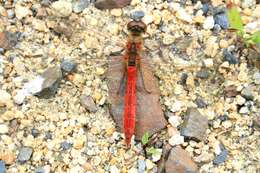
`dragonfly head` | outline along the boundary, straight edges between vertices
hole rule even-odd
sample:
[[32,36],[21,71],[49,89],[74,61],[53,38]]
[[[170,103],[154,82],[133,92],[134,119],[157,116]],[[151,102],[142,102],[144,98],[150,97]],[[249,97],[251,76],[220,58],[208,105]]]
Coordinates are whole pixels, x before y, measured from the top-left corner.
[[130,34],[136,35],[136,36],[140,35],[145,32],[147,27],[145,23],[140,20],[138,21],[132,20],[134,21],[129,22],[127,26],[128,31],[132,33]]

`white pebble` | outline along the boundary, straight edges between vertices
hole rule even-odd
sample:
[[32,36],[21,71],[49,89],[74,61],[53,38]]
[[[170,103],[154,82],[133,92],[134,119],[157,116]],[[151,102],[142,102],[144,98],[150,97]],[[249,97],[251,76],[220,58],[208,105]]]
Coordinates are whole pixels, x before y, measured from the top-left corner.
[[179,126],[181,121],[181,117],[177,116],[170,116],[168,120],[170,124],[174,127],[178,127]]
[[176,14],[177,18],[179,18],[179,19],[189,23],[193,22],[192,21],[192,19],[190,15],[183,9],[179,9]]
[[184,137],[179,134],[176,134],[172,136],[169,140],[170,145],[174,146],[179,145],[184,143]]
[[70,16],[70,15],[72,12],[72,6],[71,2],[70,2],[63,0],[58,0],[60,1],[56,1],[51,5],[54,15],[56,15],[58,17],[66,17]]
[[7,125],[4,124],[0,124],[0,134],[4,134],[8,133],[9,129]]
[[207,30],[210,29],[212,29],[214,26],[215,21],[214,20],[213,16],[208,16],[205,20],[203,24],[203,28]]
[[213,63],[214,65],[213,60],[214,59],[208,58],[203,60],[205,66],[209,68],[214,66],[213,65]]
[[110,168],[110,173],[120,173],[119,169],[114,165],[113,164]]

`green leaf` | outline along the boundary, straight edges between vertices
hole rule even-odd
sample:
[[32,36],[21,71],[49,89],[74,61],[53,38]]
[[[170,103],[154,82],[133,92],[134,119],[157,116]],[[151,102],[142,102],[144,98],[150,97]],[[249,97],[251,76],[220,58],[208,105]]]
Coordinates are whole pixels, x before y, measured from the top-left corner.
[[148,148],[147,147],[146,151],[149,155],[153,155],[157,153],[158,152],[156,148],[152,147]]
[[148,132],[145,132],[143,136],[142,137],[141,142],[143,145],[147,144],[149,140],[149,136],[150,136]]
[[235,5],[232,4],[228,6],[227,15],[230,27],[233,29],[239,30],[238,31],[243,33],[243,26],[242,22],[241,17]]
[[254,33],[253,34],[251,37],[251,40],[254,42],[252,43],[259,44],[260,44],[260,30],[258,31],[257,31]]

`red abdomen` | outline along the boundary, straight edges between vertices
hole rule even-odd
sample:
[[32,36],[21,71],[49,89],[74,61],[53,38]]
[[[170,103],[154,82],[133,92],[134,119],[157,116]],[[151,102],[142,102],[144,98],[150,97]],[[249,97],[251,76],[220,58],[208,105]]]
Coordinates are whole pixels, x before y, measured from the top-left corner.
[[125,139],[127,146],[130,144],[132,135],[134,134],[135,126],[136,105],[136,67],[134,66],[128,66],[127,69],[127,79],[125,91],[124,106],[124,120],[123,118],[124,124],[124,129]]

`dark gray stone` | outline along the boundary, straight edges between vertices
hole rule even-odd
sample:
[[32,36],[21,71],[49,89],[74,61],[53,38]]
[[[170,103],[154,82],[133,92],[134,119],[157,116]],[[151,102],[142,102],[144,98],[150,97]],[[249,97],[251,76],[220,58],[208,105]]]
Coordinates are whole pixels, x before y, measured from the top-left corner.
[[210,4],[206,3],[204,5],[203,3],[202,10],[204,15],[206,15],[208,13],[209,9],[209,5]]
[[18,154],[17,158],[20,163],[24,163],[30,159],[32,155],[33,151],[33,149],[29,147],[24,147],[19,150],[19,154]]
[[51,132],[47,131],[46,133],[45,131],[45,137],[44,138],[45,140],[52,139],[52,135]]
[[38,137],[40,133],[38,129],[33,128],[31,131],[31,133],[34,138]]
[[62,59],[61,66],[62,71],[69,73],[75,70],[75,69],[77,65],[75,62],[65,59],[63,61]]
[[228,29],[229,24],[228,21],[227,17],[225,13],[219,13],[221,14],[217,14],[214,16],[215,24],[218,24],[222,27],[220,28],[227,29]]
[[5,163],[4,161],[0,160],[0,173],[5,173],[6,172]]
[[225,161],[228,155],[228,152],[222,144],[221,145],[221,149],[222,149],[220,154],[218,156],[217,154],[214,160],[213,161],[214,166],[215,165],[219,165]]
[[209,73],[205,70],[201,70],[196,73],[196,77],[203,79],[207,79],[209,77]]
[[200,113],[196,108],[188,108],[184,117],[184,121],[181,128],[181,135],[185,137],[192,138],[198,141],[202,141],[205,139],[206,135],[206,131],[208,128],[208,118]]
[[60,146],[63,151],[70,149],[72,146],[72,144],[66,141],[65,141],[61,143]]
[[229,62],[229,64],[237,64],[238,62],[237,58],[231,53],[226,49],[225,48],[223,52],[224,60]]
[[195,101],[196,105],[197,103],[198,108],[206,108],[207,106],[207,105],[204,100],[200,97],[197,97]]

